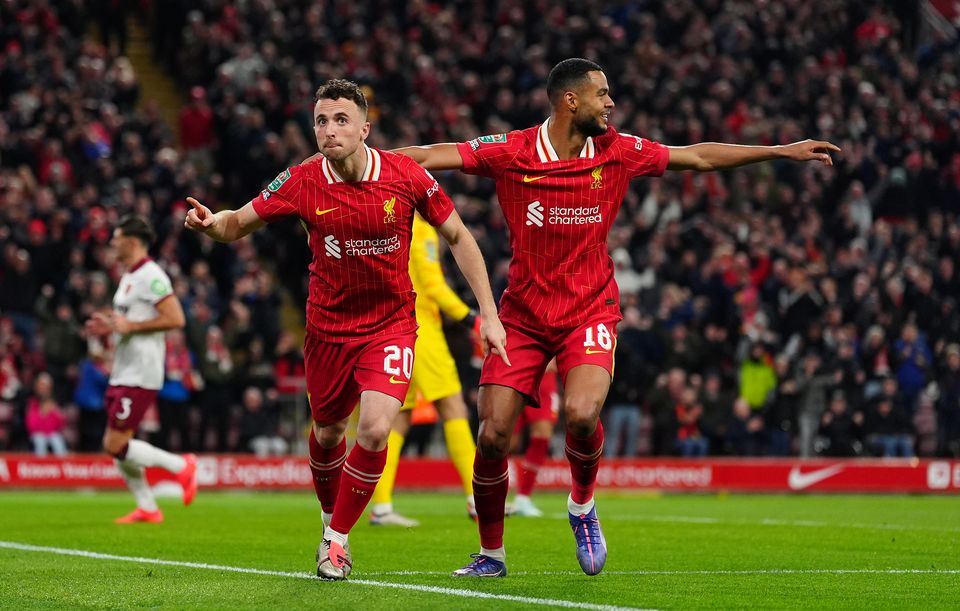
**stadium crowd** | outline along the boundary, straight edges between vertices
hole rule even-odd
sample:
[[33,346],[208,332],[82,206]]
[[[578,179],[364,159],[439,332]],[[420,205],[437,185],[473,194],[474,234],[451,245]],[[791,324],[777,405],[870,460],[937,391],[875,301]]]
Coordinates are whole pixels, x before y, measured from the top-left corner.
[[[177,449],[246,450],[259,431],[290,441],[298,434],[274,407],[303,366],[294,338],[280,327],[280,283],[297,303],[305,300],[304,268],[310,255],[300,225],[282,222],[257,239],[223,246],[181,230],[188,193],[213,207],[243,204],[279,172],[314,152],[311,116],[316,84],[343,75],[362,83],[371,102],[372,145],[382,147],[462,140],[537,124],[549,113],[543,82],[552,64],[567,56],[583,56],[601,63],[611,79],[617,128],[674,146],[707,141],[774,144],[810,137],[831,140],[844,148],[834,167],[769,163],[719,174],[678,174],[633,183],[609,238],[624,310],[617,348],[617,374],[605,410],[608,455],[960,455],[960,159],[960,37],[923,28],[915,3],[902,1],[688,0],[591,3],[575,2],[376,2],[256,0],[152,3],[149,15],[155,54],[187,92],[178,143],[153,102],[143,99],[130,61],[87,39],[80,3],[15,1],[0,5],[0,248],[0,448],[26,446],[29,437],[63,430],[72,449],[95,449],[110,350],[80,336],[82,320],[109,304],[119,271],[108,245],[111,225],[125,212],[148,214],[159,230],[155,255],[171,276],[190,320],[184,333],[170,333],[158,436]],[[509,246],[491,182],[453,173],[440,177],[485,252],[497,293],[504,289]],[[284,449],[277,439],[257,447]],[[60,406],[68,418],[48,416]]]

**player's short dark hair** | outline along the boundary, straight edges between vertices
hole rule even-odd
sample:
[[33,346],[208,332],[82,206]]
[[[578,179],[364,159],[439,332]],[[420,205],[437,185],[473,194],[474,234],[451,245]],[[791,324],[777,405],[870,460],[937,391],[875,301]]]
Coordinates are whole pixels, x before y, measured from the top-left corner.
[[344,79],[331,79],[326,82],[317,89],[314,102],[316,102],[322,99],[328,99],[332,100],[345,99],[353,101],[361,111],[365,117],[368,109],[367,101],[359,85],[355,82]]
[[602,71],[601,66],[594,62],[583,58],[568,58],[555,65],[550,72],[547,79],[547,94],[551,103],[555,103],[564,92],[569,90],[575,85],[587,79],[587,73],[594,71]]
[[138,215],[129,215],[124,217],[118,222],[117,227],[124,236],[134,237],[140,240],[145,246],[149,247],[155,239],[156,235],[151,223],[148,219]]

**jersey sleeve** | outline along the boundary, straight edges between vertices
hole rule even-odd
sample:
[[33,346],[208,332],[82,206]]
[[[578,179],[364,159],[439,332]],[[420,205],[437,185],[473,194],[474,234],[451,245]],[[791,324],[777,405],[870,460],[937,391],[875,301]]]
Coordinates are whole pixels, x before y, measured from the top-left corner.
[[300,200],[304,185],[305,172],[303,166],[294,166],[283,171],[255,198],[251,202],[257,215],[265,221],[272,222],[289,215],[299,215],[300,207]]
[[466,317],[471,308],[447,285],[439,259],[439,243],[436,232],[432,228],[426,227],[422,220],[415,219],[413,227],[413,236],[410,256],[412,271],[416,275],[418,288],[423,292],[425,297],[432,301],[448,316],[454,320],[459,321]]
[[520,149],[521,132],[515,131],[505,134],[501,134],[482,136],[466,142],[458,143],[457,147],[463,161],[463,169],[465,173],[495,178],[502,174],[510,163],[514,160]]
[[660,176],[665,172],[669,159],[669,151],[666,146],[658,142],[620,132],[618,136],[620,146],[623,153],[623,161],[630,177],[649,176]]
[[146,301],[156,304],[173,295],[172,283],[166,274],[158,265],[151,274],[145,278],[139,289],[139,296]]
[[414,192],[413,197],[416,209],[427,222],[434,226],[438,226],[447,220],[454,210],[454,204],[447,194],[442,190],[439,184],[431,174],[411,160],[409,164],[411,168],[409,174]]

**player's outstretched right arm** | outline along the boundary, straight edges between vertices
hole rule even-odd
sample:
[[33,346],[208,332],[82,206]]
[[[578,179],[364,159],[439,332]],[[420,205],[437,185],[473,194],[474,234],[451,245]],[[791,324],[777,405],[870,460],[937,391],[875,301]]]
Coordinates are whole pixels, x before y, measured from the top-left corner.
[[424,168],[428,170],[458,170],[464,168],[464,163],[456,143],[442,143],[429,145],[405,147],[391,150],[392,152],[404,155],[411,158]]
[[264,226],[266,222],[258,215],[251,202],[247,204],[238,210],[224,210],[215,214],[193,197],[187,197],[187,201],[191,207],[187,214],[184,224],[187,229],[203,233],[220,242],[231,242],[242,238]]

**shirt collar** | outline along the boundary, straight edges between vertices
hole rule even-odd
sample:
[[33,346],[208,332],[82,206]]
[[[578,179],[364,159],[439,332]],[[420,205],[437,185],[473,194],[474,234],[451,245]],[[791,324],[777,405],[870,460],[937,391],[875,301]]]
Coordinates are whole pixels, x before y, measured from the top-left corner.
[[[544,163],[560,160],[549,138],[548,127],[550,119],[549,116],[539,127],[537,133],[536,145],[538,156],[541,162]],[[592,137],[587,137],[584,145],[580,152],[579,157],[591,159],[595,157],[595,145]]]
[[[361,181],[375,181],[379,180],[381,172],[382,164],[380,153],[375,149],[369,147],[364,143],[363,145],[366,158],[366,166]],[[327,180],[328,184],[345,182],[343,178],[337,173],[326,157],[323,157],[321,163],[323,173]]]

